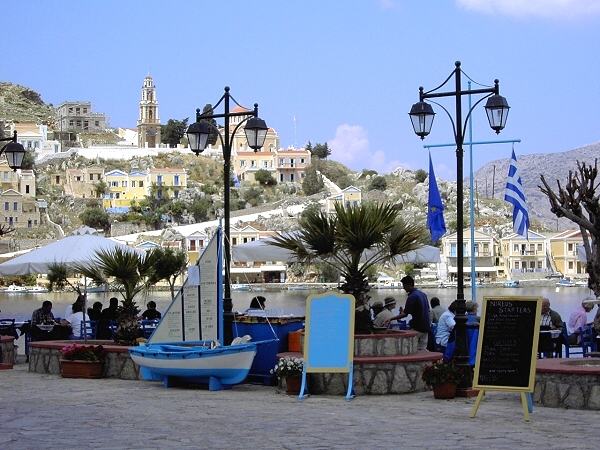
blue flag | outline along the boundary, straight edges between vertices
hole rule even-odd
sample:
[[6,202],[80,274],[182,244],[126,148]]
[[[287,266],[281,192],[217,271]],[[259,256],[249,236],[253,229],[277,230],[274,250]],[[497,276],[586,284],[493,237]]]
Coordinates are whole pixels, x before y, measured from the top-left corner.
[[517,166],[517,161],[513,147],[511,162],[509,165],[509,170],[508,174],[504,200],[513,205],[513,229],[515,233],[528,239],[529,217],[525,194]]
[[429,191],[428,202],[427,225],[430,232],[432,241],[435,242],[439,240],[446,232],[446,228],[443,213],[444,209],[438,188],[435,176],[431,159],[431,155],[429,155]]

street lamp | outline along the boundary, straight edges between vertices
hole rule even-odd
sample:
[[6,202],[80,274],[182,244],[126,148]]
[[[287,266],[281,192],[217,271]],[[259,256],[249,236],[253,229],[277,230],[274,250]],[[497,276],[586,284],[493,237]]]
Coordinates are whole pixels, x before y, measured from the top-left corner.
[[[435,101],[429,100],[444,109],[452,124],[456,146],[457,175],[457,307],[455,319],[456,323],[456,350],[455,357],[458,366],[462,366],[465,376],[460,385],[461,390],[464,394],[472,383],[472,377],[468,362],[469,358],[467,345],[466,308],[464,293],[463,204],[463,146],[466,127],[472,112],[477,105],[487,98],[485,108],[490,126],[497,134],[505,127],[507,116],[510,108],[505,98],[499,95],[499,81],[494,79],[494,86],[480,89],[472,89],[462,90],[461,83],[462,72],[461,63],[457,60],[454,70],[441,85],[432,90],[425,92],[423,87],[419,87],[419,102],[413,105],[409,114],[415,132],[422,140],[430,133],[435,113],[431,105],[424,100],[442,97],[455,97],[455,120],[445,107]],[[462,95],[486,94],[469,109],[464,124],[462,120]],[[447,92],[438,92],[438,90],[447,84],[454,77],[456,90]]]
[[17,131],[15,130],[12,138],[1,138],[0,142],[11,141],[6,144],[0,149],[0,155],[4,153],[8,161],[9,167],[15,171],[21,168],[25,153],[26,152],[24,148],[21,144],[17,142]]
[[[196,122],[190,125],[187,131],[187,135],[191,151],[198,155],[207,147],[210,135],[216,131],[222,144],[224,163],[224,243],[225,263],[224,292],[223,306],[224,310],[224,340],[226,345],[232,341],[232,324],[233,320],[230,277],[231,257],[230,228],[230,193],[231,151],[233,140],[237,131],[244,122],[244,130],[249,146],[256,152],[263,146],[267,134],[268,128],[264,120],[258,118],[258,104],[255,103],[252,113],[248,110],[241,112],[230,112],[230,101],[232,100],[236,105],[241,106],[229,93],[230,89],[227,85],[223,95],[212,109],[202,114],[200,109],[196,109]],[[223,137],[218,129],[210,121],[218,118],[224,118]],[[230,134],[229,126],[231,117],[244,117]],[[223,102],[224,114],[213,114],[213,111]]]

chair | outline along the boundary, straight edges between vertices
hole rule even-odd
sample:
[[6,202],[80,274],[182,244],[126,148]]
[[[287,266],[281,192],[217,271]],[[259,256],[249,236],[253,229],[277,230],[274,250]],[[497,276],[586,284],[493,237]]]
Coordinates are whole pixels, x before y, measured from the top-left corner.
[[[82,321],[80,325],[80,335],[82,339],[84,336],[88,339],[96,339],[97,327],[97,321],[93,321],[92,320],[88,321]],[[84,327],[85,324],[85,329]]]
[[156,320],[144,320],[140,321],[142,329],[143,335],[147,340],[149,338],[156,328],[160,320],[154,319]]
[[[580,354],[585,358],[590,351],[596,351],[597,347],[594,337],[592,325],[590,324],[584,326],[579,329],[580,342],[576,344],[569,344],[567,329],[564,321],[561,335],[562,339],[562,344],[564,345],[566,358],[569,358],[571,354]],[[576,351],[575,349],[581,349]]]
[[15,319],[0,319],[0,335],[9,336],[11,336],[18,340],[18,333],[16,332],[15,323]]

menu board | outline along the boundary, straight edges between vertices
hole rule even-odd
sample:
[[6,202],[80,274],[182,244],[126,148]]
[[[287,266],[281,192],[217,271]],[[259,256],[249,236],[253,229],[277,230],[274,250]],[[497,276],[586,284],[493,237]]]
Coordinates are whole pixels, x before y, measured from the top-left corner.
[[306,327],[304,345],[304,356],[306,372],[349,372],[353,361],[354,345],[354,322],[355,300],[352,295],[329,292],[324,294],[309,296],[307,300],[306,313]]
[[[209,245],[198,262],[199,272],[200,270],[199,297],[197,300],[200,310],[201,340],[219,340],[218,329],[219,312],[220,304],[217,300],[220,296],[218,291],[220,280],[218,276],[218,269],[220,266],[216,249],[216,240],[213,240]],[[215,245],[214,251],[210,251],[211,245]]]
[[183,341],[196,341],[201,340],[200,327],[199,292],[199,286],[187,285],[183,287],[183,324],[184,332]]
[[481,320],[474,377],[473,388],[532,392],[534,387],[536,360],[539,335],[539,325],[541,317],[541,297],[531,297],[512,296],[508,297],[484,297]]

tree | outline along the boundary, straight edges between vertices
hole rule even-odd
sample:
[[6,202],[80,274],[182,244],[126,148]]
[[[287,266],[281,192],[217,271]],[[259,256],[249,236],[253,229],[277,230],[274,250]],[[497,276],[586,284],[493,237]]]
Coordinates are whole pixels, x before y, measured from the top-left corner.
[[[202,119],[204,120],[212,125],[210,134],[208,140],[208,144],[212,145],[216,144],[219,136],[218,131],[218,127],[217,123],[215,119]],[[206,104],[202,110],[202,114],[212,115],[214,113],[213,109],[212,104]]]
[[258,206],[263,191],[259,188],[251,187],[250,188],[246,190],[243,194],[243,199],[253,207]]
[[549,199],[551,210],[557,217],[566,217],[579,226],[581,233],[586,256],[586,271],[589,275],[588,286],[594,293],[596,297],[600,297],[600,198],[599,185],[596,180],[598,175],[598,159],[595,159],[594,165],[577,162],[577,172],[570,170],[566,185],[562,186],[558,179],[557,182],[558,194],[551,188],[543,175],[539,175],[544,187],[538,185],[538,187]]
[[186,205],[183,201],[179,200],[172,202],[169,207],[169,213],[173,218],[176,222],[180,223],[186,210]]
[[419,170],[415,171],[415,179],[416,179],[418,183],[422,183],[427,179],[428,175],[428,174],[425,170],[421,169],[417,169]]
[[110,229],[110,222],[108,213],[104,209],[97,207],[87,207],[79,216],[79,217],[83,224],[92,228],[105,230],[105,231]]
[[188,121],[189,117],[182,120],[169,119],[166,125],[161,125],[161,142],[167,144],[171,147],[176,147],[184,136],[188,127]]
[[331,155],[331,151],[329,148],[327,143],[322,144],[318,143],[317,142],[313,148],[312,146],[311,152],[312,156],[321,159],[327,159],[328,156]]
[[270,172],[264,169],[260,169],[255,173],[254,177],[256,181],[260,184],[263,184],[268,186],[272,186],[277,184],[277,181],[275,180]]
[[207,198],[204,197],[200,198],[195,198],[192,203],[189,210],[193,217],[196,222],[201,222],[205,221],[209,219],[209,213],[212,203]]
[[309,140],[305,147],[305,150],[309,151],[311,154],[312,156],[312,145],[310,141]]
[[373,178],[372,179],[369,188],[369,190],[376,190],[385,191],[387,188],[387,182],[384,176],[377,176]]
[[[335,206],[336,215],[331,215],[320,212],[309,213],[299,221],[299,231],[292,233],[280,233],[271,239],[271,244],[291,251],[300,262],[320,261],[338,270],[345,280],[340,288],[343,292],[354,295],[358,306],[367,305],[369,298],[367,294],[369,287],[367,277],[370,267],[393,260],[396,256],[421,247],[425,241],[425,234],[423,228],[403,221],[392,204],[363,204],[356,206],[345,207],[338,203]],[[356,315],[355,330],[364,332],[370,329],[370,312],[362,308],[362,313]]]
[[308,196],[321,192],[324,188],[324,183],[322,177],[317,172],[315,166],[311,164],[305,172],[305,176],[302,182],[302,188],[305,194]]
[[145,254],[141,254],[132,250],[117,248],[110,251],[101,250],[96,252],[96,262],[91,264],[78,264],[73,266],[73,270],[94,281],[97,285],[110,284],[123,298],[122,303],[119,309],[118,326],[115,336],[115,341],[128,345],[133,345],[139,334],[139,324],[137,318],[140,311],[135,301],[135,297],[150,286],[159,258],[159,252],[155,249]]
[[104,194],[108,193],[108,187],[107,183],[103,180],[101,180],[94,184],[94,191],[96,195],[99,198],[103,198]]
[[23,158],[22,162],[21,169],[28,170],[33,170],[35,165],[35,159],[34,152],[32,151],[27,150],[24,155]]
[[154,284],[162,280],[166,280],[169,284],[172,300],[175,298],[175,285],[177,277],[184,273],[187,267],[188,260],[186,252],[179,250],[175,251],[169,248],[165,249],[159,247],[156,251],[156,265],[153,273],[150,277],[150,283]]

